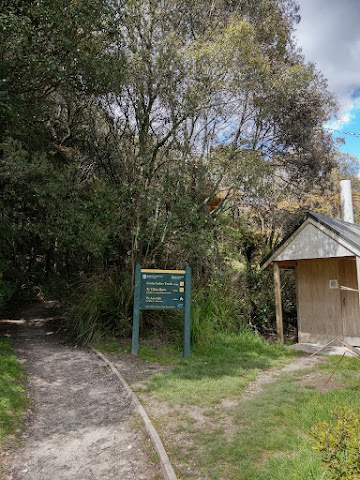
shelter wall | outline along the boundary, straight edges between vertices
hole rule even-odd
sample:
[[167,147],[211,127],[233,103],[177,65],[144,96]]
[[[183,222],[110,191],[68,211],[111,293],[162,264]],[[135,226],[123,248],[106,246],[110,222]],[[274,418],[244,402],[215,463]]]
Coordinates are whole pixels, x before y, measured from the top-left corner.
[[[356,291],[348,290],[341,290],[341,286],[356,290],[358,286],[355,256],[348,258],[334,258],[298,261],[296,268],[299,342],[324,343],[338,337],[354,345],[360,345],[360,327],[359,296]],[[336,280],[338,288],[330,288],[330,280]]]

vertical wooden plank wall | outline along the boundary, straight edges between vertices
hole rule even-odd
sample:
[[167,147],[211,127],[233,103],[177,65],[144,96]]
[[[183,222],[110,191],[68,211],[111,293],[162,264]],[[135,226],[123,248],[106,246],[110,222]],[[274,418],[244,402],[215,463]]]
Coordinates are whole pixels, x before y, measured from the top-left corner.
[[340,286],[338,258],[330,259],[303,260],[298,262],[297,270],[298,296],[300,318],[298,318],[299,329],[298,334],[300,343],[304,342],[317,343],[325,343],[337,337],[343,337],[343,330],[341,310],[340,293],[339,288],[330,289],[329,280],[337,280]]

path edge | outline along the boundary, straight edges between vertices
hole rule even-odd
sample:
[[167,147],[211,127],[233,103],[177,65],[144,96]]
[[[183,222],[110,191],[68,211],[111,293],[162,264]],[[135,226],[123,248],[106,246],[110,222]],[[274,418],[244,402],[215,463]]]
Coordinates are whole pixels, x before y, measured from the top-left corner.
[[92,351],[104,361],[110,368],[116,377],[118,378],[129,395],[134,405],[137,412],[142,418],[153,445],[160,458],[160,464],[165,480],[178,480],[172,465],[161,440],[155,428],[138,398],[124,378],[112,362],[106,358],[103,354],[93,347],[90,347]]

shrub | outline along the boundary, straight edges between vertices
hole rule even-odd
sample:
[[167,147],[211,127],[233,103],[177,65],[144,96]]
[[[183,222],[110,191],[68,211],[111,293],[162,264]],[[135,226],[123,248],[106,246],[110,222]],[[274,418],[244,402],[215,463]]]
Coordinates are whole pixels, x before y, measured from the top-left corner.
[[92,276],[81,281],[71,298],[68,307],[66,308],[67,324],[71,338],[78,343],[83,344],[87,344],[96,339],[97,340],[109,333],[124,336],[128,336],[131,330],[131,325],[128,313],[130,307],[129,302],[131,291],[129,287],[132,282],[120,278],[115,272],[106,272],[101,274]]
[[360,478],[360,417],[344,407],[334,412],[332,419],[328,422],[323,421],[315,424],[310,433],[314,442],[314,449],[320,452],[323,465],[326,467],[326,478],[333,480],[354,480]]
[[5,310],[9,303],[12,299],[14,295],[16,290],[16,286],[12,283],[8,281],[1,279],[0,280],[0,313],[1,313]]
[[211,343],[217,333],[221,332],[225,332],[229,333],[238,331],[246,322],[242,315],[243,307],[241,300],[233,291],[225,285],[218,283],[212,283],[207,289],[194,290],[192,297],[191,322],[191,329],[192,339],[194,343],[204,344]]

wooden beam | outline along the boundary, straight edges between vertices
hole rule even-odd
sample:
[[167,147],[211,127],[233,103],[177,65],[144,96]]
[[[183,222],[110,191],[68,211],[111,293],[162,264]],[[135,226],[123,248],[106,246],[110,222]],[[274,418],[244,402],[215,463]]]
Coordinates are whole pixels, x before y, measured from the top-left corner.
[[277,338],[278,342],[282,344],[284,343],[283,326],[282,305],[281,290],[280,273],[280,269],[278,263],[274,261],[273,266],[274,277],[275,297],[276,314],[277,334]]

